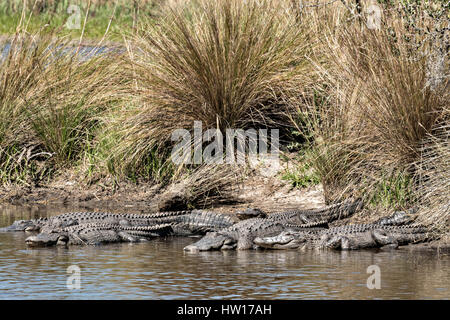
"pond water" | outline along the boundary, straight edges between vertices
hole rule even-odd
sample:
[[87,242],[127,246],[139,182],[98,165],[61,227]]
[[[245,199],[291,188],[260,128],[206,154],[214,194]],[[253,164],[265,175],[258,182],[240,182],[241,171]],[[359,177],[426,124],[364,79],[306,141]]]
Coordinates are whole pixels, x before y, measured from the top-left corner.
[[[58,47],[50,50],[54,50],[54,55],[57,56],[61,54],[75,55],[77,52],[79,61],[86,61],[95,56],[105,54],[120,54],[125,52],[125,49],[106,45],[98,46],[86,45],[82,45],[78,48],[76,45],[71,47],[67,46],[62,48]],[[0,63],[4,61],[11,49],[11,43],[7,42],[3,43],[0,43]]]
[[[192,238],[171,238],[154,240],[146,243],[62,248],[27,248],[24,241],[28,234],[22,232],[12,233],[0,233],[0,299],[450,299],[450,256],[414,252],[404,249],[393,251],[372,250],[349,252],[325,251],[321,252],[273,251],[252,250],[248,251],[185,253],[183,247],[197,240]],[[15,219],[28,219],[72,211],[78,208],[24,207],[0,206],[0,227],[10,225]],[[368,289],[367,282],[372,273],[367,272],[369,266],[379,266],[380,276],[380,289]],[[67,272],[70,266],[78,266],[80,273],[80,288],[71,289],[66,285],[72,274]]]

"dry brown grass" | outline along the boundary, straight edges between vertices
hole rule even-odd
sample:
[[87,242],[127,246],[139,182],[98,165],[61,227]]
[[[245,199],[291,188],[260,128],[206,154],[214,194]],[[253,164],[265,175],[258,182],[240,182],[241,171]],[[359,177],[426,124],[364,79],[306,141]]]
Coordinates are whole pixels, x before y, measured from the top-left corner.
[[431,78],[438,79],[430,71],[430,39],[417,36],[411,41],[411,28],[393,11],[385,16],[380,30],[370,30],[356,20],[336,19],[339,15],[337,11],[324,20],[317,21],[323,28],[323,44],[313,60],[321,77],[321,82],[317,83],[314,100],[309,99],[309,108],[300,112],[308,125],[299,128],[310,135],[314,153],[311,161],[321,177],[327,200],[345,197],[349,194],[363,195],[369,200],[377,202],[381,190],[388,199],[380,201],[390,206],[412,205],[419,197],[419,193],[411,194],[411,190],[417,190],[416,163],[422,158],[423,144],[441,124],[448,104],[448,77],[434,83]]
[[446,109],[446,117],[440,127],[435,130],[434,134],[429,136],[423,141],[422,148],[422,157],[417,163],[417,180],[419,181],[418,192],[421,198],[419,220],[422,223],[430,226],[438,235],[449,231],[450,223],[450,202],[449,198],[450,184],[450,127],[449,123],[450,109]]
[[308,72],[311,68],[305,57],[315,40],[305,20],[298,22],[293,14],[282,6],[271,1],[233,1],[193,1],[167,9],[165,18],[157,23],[149,23],[131,40],[137,49],[130,51],[130,74],[136,79],[132,94],[136,99],[138,107],[130,111],[123,123],[123,142],[117,146],[116,154],[123,155],[123,162],[141,163],[150,150],[157,148],[170,148],[172,132],[176,129],[192,130],[194,121],[201,121],[204,128],[220,128],[224,133],[226,128],[277,127],[289,125],[285,112],[291,99],[312,82]]
[[242,181],[245,174],[243,168],[239,166],[219,165],[209,165],[205,164],[196,168],[192,172],[188,172],[179,177],[178,181],[172,183],[162,195],[162,201],[158,204],[161,211],[187,207],[206,208],[219,203],[228,203],[235,200],[234,198],[233,188]]
[[113,60],[105,56],[92,58],[88,61],[83,61],[69,53],[77,50],[66,41],[49,34],[30,35],[23,31],[4,41],[11,44],[11,48],[1,63],[0,74],[0,156],[2,179],[5,183],[15,180],[12,176],[32,165],[32,159],[46,161],[49,166],[62,167],[77,161],[86,147],[86,141],[91,140],[99,121],[101,112],[105,111],[118,98],[120,91],[118,87],[121,77],[117,77],[119,69],[115,69]]

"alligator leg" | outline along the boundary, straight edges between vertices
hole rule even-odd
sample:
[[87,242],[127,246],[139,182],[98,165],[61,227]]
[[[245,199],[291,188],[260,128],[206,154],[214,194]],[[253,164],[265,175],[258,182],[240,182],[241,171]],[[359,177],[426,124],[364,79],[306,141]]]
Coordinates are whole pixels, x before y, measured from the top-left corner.
[[123,242],[129,242],[134,243],[136,242],[147,241],[147,239],[140,237],[135,236],[128,233],[124,231],[120,231],[119,233],[118,231],[118,235]]
[[253,248],[253,240],[247,236],[244,235],[244,236],[239,237],[238,241],[237,242],[237,250],[248,250]]
[[374,239],[379,246],[391,249],[397,249],[399,245],[398,241],[393,237],[389,235],[386,231],[382,230],[373,230],[372,233]]
[[236,249],[236,244],[234,243],[229,243],[231,244],[226,244],[222,245],[221,250],[232,250]]
[[223,245],[229,246],[233,241],[228,236],[220,234],[216,232],[211,232],[206,234],[203,238],[192,244],[185,247],[184,249],[185,251],[194,252],[202,251],[215,250],[221,249]]
[[325,247],[334,249],[349,250],[354,250],[368,248],[373,248],[382,247],[392,249],[398,248],[398,243],[396,239],[383,230],[372,230],[374,231],[369,231],[355,235],[336,235],[330,238],[324,238],[322,243]]
[[313,220],[308,218],[306,215],[302,214],[300,215],[299,216],[299,217],[304,224],[312,223],[313,221]]
[[[327,248],[335,249],[348,250],[353,250],[378,247],[385,244],[391,244],[392,240],[383,234],[375,235],[370,231],[369,231],[355,235],[335,235],[330,238],[325,236],[322,240],[322,245]],[[380,242],[377,241],[379,236]]]
[[320,242],[322,244],[318,247],[322,247],[339,250],[340,249],[348,248],[350,243],[350,239],[348,237],[341,235],[336,235],[331,237],[327,235],[323,236]]

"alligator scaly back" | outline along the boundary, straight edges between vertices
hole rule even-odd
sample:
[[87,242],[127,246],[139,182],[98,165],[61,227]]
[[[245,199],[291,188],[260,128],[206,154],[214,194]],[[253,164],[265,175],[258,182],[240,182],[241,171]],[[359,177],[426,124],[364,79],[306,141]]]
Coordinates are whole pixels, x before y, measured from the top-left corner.
[[195,243],[184,248],[184,250],[193,252],[198,251],[216,250],[219,249],[224,250],[237,248],[239,250],[249,249],[253,247],[253,239],[259,236],[267,236],[279,233],[286,228],[284,225],[278,222],[267,219],[259,218],[253,218],[241,221],[229,227],[216,232],[207,233],[204,237]]
[[271,237],[259,237],[254,240],[256,245],[263,248],[276,249],[315,248],[352,249],[357,249],[386,246],[391,244],[395,247],[413,242],[424,241],[428,238],[428,232],[427,228],[417,225],[393,226],[389,226],[378,224],[353,224],[322,230],[304,230],[302,231],[286,230],[275,236]]
[[173,222],[173,231],[175,235],[180,235],[203,234],[213,231],[217,231],[234,225],[236,221],[229,215],[209,211],[199,210],[192,210],[190,214],[178,216]]
[[274,221],[285,223],[290,223],[298,225],[302,224],[321,223],[325,225],[339,219],[347,218],[353,214],[358,210],[362,208],[363,204],[361,198],[356,200],[350,200],[328,206],[318,209],[306,209],[292,210],[270,213],[268,214],[258,209],[249,208],[243,211],[236,212],[240,219],[244,219],[247,217],[265,218]]
[[28,237],[26,240],[27,245],[32,246],[72,245],[93,245],[118,242],[136,242],[170,234],[172,231],[172,226],[169,224],[165,224],[149,226],[122,226],[117,224],[99,223],[89,223],[66,227],[59,230],[48,233],[42,232],[36,235]]
[[51,217],[28,220],[20,220],[16,221],[10,226],[5,228],[1,228],[0,231],[38,231],[42,229],[48,230],[54,228],[62,228],[80,224],[95,223],[120,224],[125,226],[152,225],[175,222],[179,217],[191,214],[190,210],[185,211],[164,212],[149,214],[121,214],[106,212],[73,212],[65,213]]

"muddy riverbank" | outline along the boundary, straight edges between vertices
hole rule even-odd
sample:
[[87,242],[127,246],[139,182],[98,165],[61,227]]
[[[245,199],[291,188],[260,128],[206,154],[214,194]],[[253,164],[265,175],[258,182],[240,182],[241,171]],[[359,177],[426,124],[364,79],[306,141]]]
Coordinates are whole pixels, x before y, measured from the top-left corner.
[[[91,185],[78,181],[75,176],[66,175],[58,177],[49,183],[36,186],[23,186],[13,185],[0,187],[0,203],[15,205],[73,205],[89,207],[118,208],[128,208],[132,210],[150,212],[183,209],[191,204],[182,203],[186,190],[181,189],[175,184],[167,186],[148,182],[136,182],[123,181],[119,183],[111,179],[102,179]],[[263,176],[256,173],[250,175],[223,191],[223,198],[202,203],[198,202],[195,206],[199,208],[213,207],[218,208],[237,208],[253,206],[270,211],[292,208],[318,208],[325,205],[322,189],[320,185],[302,189],[294,189],[289,182],[283,180],[276,176]]]
[[[106,211],[130,213],[145,213],[167,210],[188,209],[179,203],[172,198],[176,198],[170,187],[164,187],[157,184],[124,182],[119,184],[104,180],[90,186],[87,186],[68,177],[61,177],[50,184],[41,186],[13,186],[0,188],[0,203],[6,211],[16,212],[20,208],[29,213],[26,218],[35,218],[38,213],[49,208],[61,208],[61,213],[70,211],[73,207],[78,211],[82,210],[91,211]],[[322,187],[320,185],[308,188],[295,189],[287,182],[282,180],[275,176],[270,177],[254,174],[236,185],[227,194],[227,198],[215,202],[204,208],[214,209],[215,211],[232,214],[238,210],[248,207],[257,207],[269,212],[279,211],[285,209],[304,209],[319,208],[325,206]],[[405,246],[401,249],[413,253],[450,254],[450,233],[438,240],[430,242]],[[346,221],[338,221],[337,224],[367,222],[364,214],[357,214]],[[53,215],[57,211],[53,210]]]

